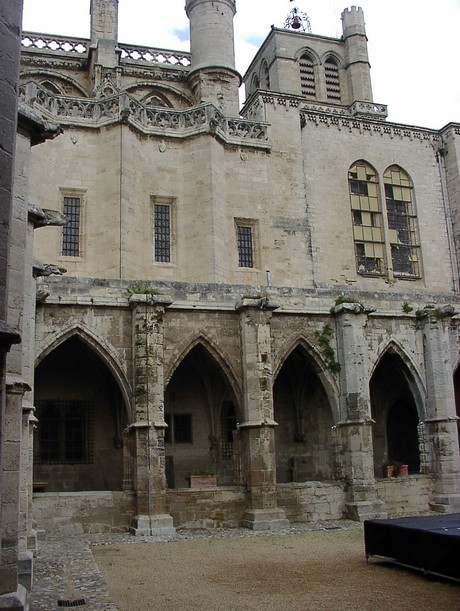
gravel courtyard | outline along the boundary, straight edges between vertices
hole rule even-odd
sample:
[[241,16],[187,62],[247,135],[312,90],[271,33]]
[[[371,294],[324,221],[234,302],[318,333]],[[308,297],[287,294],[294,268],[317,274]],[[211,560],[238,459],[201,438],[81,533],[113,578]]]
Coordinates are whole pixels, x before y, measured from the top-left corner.
[[98,567],[107,584],[110,601],[121,611],[199,610],[204,611],[270,610],[297,611],[304,610],[452,611],[460,611],[460,584],[424,577],[419,573],[374,561],[367,564],[364,557],[363,530],[360,526],[351,529],[310,531],[280,536],[270,535],[217,537],[213,536],[192,536],[168,542],[97,545],[91,548]]

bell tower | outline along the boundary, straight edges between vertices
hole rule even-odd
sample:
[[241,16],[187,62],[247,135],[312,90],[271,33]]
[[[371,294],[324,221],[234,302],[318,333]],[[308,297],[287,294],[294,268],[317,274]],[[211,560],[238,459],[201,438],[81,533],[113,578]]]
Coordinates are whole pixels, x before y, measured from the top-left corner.
[[238,116],[239,106],[238,90],[241,83],[241,77],[235,68],[234,33],[233,21],[236,10],[236,0],[187,0],[185,9],[190,22],[190,39],[192,58],[192,70],[190,74],[191,85],[194,91],[197,103],[211,102],[222,112],[229,116]]

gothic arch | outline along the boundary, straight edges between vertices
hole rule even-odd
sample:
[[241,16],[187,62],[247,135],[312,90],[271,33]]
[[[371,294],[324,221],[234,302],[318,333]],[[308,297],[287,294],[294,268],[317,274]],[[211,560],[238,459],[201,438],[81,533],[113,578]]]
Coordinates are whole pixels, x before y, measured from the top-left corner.
[[138,94],[140,103],[152,96],[158,95],[167,102],[167,106],[171,108],[177,108],[177,104],[174,104],[174,100],[176,100],[183,104],[185,108],[193,106],[193,101],[180,90],[170,85],[166,85],[156,82],[153,86],[151,81],[142,81],[128,85],[123,91],[136,98]]
[[330,59],[334,61],[339,69],[343,69],[343,60],[338,54],[333,51],[329,50],[322,55],[320,61],[322,65],[324,65],[326,61]]
[[235,473],[235,462],[233,443],[233,434],[237,429],[238,415],[241,411],[239,404],[240,399],[236,379],[220,349],[207,337],[198,332],[177,354],[165,379],[165,420],[168,426],[165,437],[165,443],[167,466],[167,479],[169,487],[182,487],[186,484],[188,476],[193,472],[210,471],[217,475],[219,485],[232,484]]
[[[371,370],[369,377],[371,380],[378,365],[386,354],[394,353],[399,357],[407,369],[402,371],[408,385],[411,391],[415,401],[420,420],[423,422],[426,416],[425,403],[426,389],[421,375],[404,349],[396,340],[392,339],[380,350]],[[405,375],[410,372],[410,376]]]
[[132,393],[130,385],[123,370],[120,365],[117,356],[109,346],[83,325],[79,324],[70,326],[48,342],[36,358],[35,364],[35,368],[49,355],[57,348],[69,339],[76,336],[93,351],[107,367],[117,383],[128,412],[128,416],[132,419]]
[[322,384],[327,396],[334,418],[334,422],[339,422],[340,418],[339,404],[338,400],[339,394],[339,389],[336,380],[330,371],[329,371],[325,362],[319,351],[301,334],[289,341],[277,355],[273,373],[273,381],[275,381],[281,369],[291,354],[299,347],[306,353],[309,362]]
[[[31,81],[35,83],[41,84],[42,81],[48,81],[52,83],[55,81],[55,86],[66,92],[61,95],[88,98],[88,92],[74,79],[52,70],[29,70],[21,73],[21,84],[25,84]],[[74,89],[75,93],[70,93],[66,91],[62,84],[70,86]]]
[[369,385],[371,408],[371,416],[373,420],[373,447],[374,469],[376,477],[384,475],[385,465],[392,461],[408,464],[410,472],[417,473],[420,469],[420,435],[419,424],[425,420],[425,411],[422,390],[423,386],[417,372],[410,359],[398,343],[392,339],[380,354],[369,380]]
[[260,84],[260,88],[266,90],[270,90],[270,81],[269,68],[268,63],[266,59],[263,59],[260,65],[260,78],[259,80]]
[[315,68],[322,63],[319,56],[314,50],[309,47],[301,47],[303,48],[299,49],[295,55],[296,62],[300,61],[301,57],[308,55],[312,58]]
[[170,362],[169,366],[165,370],[165,388],[180,364],[191,350],[200,344],[204,347],[220,367],[225,374],[231,386],[236,399],[239,401],[241,390],[241,381],[230,364],[227,356],[217,345],[211,338],[202,332],[201,332],[183,342],[180,347],[176,350],[174,355]]

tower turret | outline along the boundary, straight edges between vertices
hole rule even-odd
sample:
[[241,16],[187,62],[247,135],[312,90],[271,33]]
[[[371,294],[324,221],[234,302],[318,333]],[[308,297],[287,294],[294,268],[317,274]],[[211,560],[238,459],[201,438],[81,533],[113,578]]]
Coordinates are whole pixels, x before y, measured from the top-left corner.
[[118,40],[118,0],[91,0],[90,10],[91,18],[91,46],[95,53],[94,63],[105,67],[112,68],[118,65],[118,56],[116,51]]
[[352,6],[351,9],[345,9],[341,15],[345,48],[349,86],[353,101],[373,101],[370,71],[370,65],[368,55],[366,30],[363,11],[360,7]]
[[228,115],[237,116],[239,108],[238,91],[241,82],[241,78],[235,67],[234,36],[233,18],[236,12],[236,0],[186,0],[186,12],[190,22],[190,35],[192,59],[191,84],[194,90],[197,102],[211,102],[223,112]]

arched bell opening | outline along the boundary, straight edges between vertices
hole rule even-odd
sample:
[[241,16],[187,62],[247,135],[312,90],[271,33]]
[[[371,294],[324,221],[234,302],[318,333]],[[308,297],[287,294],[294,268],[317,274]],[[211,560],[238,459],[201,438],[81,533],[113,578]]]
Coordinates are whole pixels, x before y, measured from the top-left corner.
[[383,356],[376,368],[370,382],[371,405],[372,417],[375,423],[373,429],[374,468],[375,476],[381,477],[386,475],[386,466],[393,463],[408,464],[409,473],[418,473],[420,469],[420,457],[418,427],[419,423],[419,416],[411,387],[412,377],[406,365],[398,354],[390,352]]
[[34,481],[45,482],[47,491],[122,490],[123,478],[123,449],[122,432],[127,423],[127,410],[119,387],[110,369],[95,351],[77,336],[73,336],[57,347],[40,362],[35,371],[35,403],[38,422],[34,437]]
[[278,373],[274,386],[274,418],[278,425],[275,430],[277,479],[278,483],[291,482],[299,482],[311,480],[333,480],[333,467],[334,463],[332,429],[334,424],[333,413],[326,392],[309,354],[299,345],[290,354]]
[[203,345],[198,343],[188,353],[176,369],[165,391],[165,420],[168,426],[165,433],[166,471],[168,488],[179,488],[191,486],[191,476],[215,476],[217,485],[229,485],[234,483],[237,463],[235,437],[237,430],[237,411],[235,398],[226,374],[217,361]]

